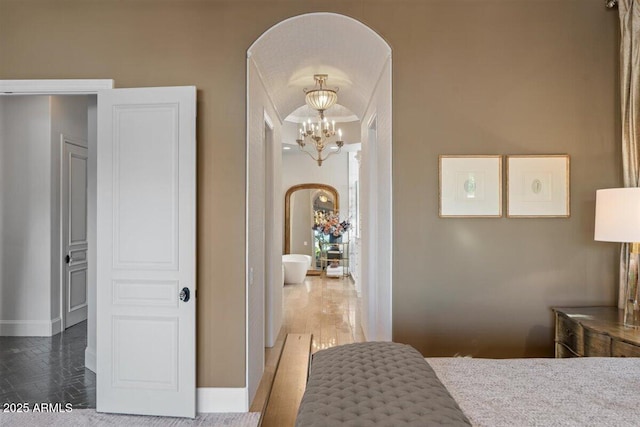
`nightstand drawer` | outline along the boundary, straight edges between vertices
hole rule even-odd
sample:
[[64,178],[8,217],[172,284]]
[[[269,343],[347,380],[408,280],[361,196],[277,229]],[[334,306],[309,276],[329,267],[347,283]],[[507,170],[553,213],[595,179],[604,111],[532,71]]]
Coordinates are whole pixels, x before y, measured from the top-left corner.
[[614,340],[612,343],[611,355],[614,357],[640,357],[640,347],[620,341]]
[[563,344],[561,343],[556,343],[555,346],[555,357],[558,358],[570,358],[581,357]]
[[611,339],[609,336],[585,329],[584,332],[584,356],[591,357],[611,357]]
[[557,342],[562,344],[577,355],[583,355],[583,329],[581,325],[561,315],[557,315],[556,320],[556,338]]

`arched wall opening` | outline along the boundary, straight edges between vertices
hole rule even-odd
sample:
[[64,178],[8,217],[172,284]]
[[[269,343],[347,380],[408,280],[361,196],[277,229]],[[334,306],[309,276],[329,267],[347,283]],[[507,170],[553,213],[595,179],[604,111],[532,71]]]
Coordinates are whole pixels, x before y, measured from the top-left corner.
[[[361,213],[361,291],[363,311],[363,330],[367,340],[392,340],[392,312],[392,179],[391,48],[375,31],[353,18],[333,13],[311,13],[290,18],[275,25],[260,36],[247,51],[247,82],[246,273],[246,363],[248,402],[253,399],[264,369],[264,348],[273,345],[282,325],[283,305],[281,255],[283,251],[282,239],[275,237],[283,234],[282,148],[284,119],[304,103],[302,88],[309,87],[313,74],[330,74],[330,85],[340,87],[339,102],[357,115],[360,121],[360,139],[361,145],[359,181]],[[265,125],[268,117],[271,124],[270,149],[266,149]],[[314,37],[316,28],[326,28],[326,38]],[[318,167],[309,160],[309,167]]]

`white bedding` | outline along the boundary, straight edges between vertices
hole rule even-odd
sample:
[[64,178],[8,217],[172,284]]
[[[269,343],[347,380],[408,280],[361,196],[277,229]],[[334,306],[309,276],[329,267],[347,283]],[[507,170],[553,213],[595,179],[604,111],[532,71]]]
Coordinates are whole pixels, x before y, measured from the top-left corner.
[[586,358],[564,359],[500,359],[446,358],[425,358],[437,374],[474,426],[496,427],[503,426],[640,426],[640,358]]

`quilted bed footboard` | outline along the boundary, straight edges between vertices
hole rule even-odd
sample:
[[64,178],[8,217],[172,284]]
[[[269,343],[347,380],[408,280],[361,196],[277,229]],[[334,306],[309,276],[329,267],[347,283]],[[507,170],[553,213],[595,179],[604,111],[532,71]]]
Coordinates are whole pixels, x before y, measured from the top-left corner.
[[308,382],[299,410],[296,422],[296,427],[375,426],[470,426],[470,422],[420,353],[411,346],[386,342],[368,342],[340,346],[317,352],[313,357]]

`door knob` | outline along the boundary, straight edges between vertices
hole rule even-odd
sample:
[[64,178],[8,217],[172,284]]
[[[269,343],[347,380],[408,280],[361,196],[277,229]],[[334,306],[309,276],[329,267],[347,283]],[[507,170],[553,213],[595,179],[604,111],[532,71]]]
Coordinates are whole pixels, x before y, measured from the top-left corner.
[[184,302],[188,302],[190,298],[190,292],[189,288],[185,287],[181,290],[181,291],[179,295],[180,300]]
[[65,258],[65,262],[68,264],[73,260],[69,254],[67,254]]

